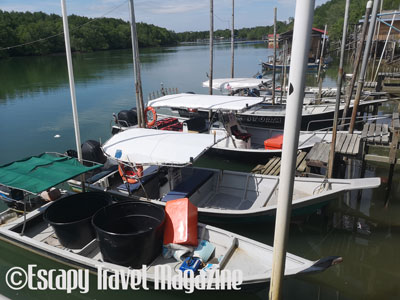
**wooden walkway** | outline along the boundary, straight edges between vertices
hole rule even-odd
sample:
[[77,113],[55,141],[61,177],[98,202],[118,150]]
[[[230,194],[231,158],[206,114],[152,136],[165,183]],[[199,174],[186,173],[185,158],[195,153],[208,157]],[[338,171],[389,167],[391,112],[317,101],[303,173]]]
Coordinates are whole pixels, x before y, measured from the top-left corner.
[[[251,172],[256,174],[271,175],[278,176],[280,173],[281,161],[281,157],[273,157],[264,165],[257,165]],[[300,173],[305,172],[306,170],[307,165],[305,159],[307,152],[302,151],[298,151],[296,162],[296,171]]]

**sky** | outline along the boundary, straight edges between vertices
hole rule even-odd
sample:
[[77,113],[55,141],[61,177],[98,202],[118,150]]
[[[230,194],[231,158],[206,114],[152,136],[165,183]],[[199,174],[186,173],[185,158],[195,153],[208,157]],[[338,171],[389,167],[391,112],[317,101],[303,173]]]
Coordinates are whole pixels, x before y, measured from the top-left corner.
[[[176,32],[191,31],[201,31],[209,29],[210,0],[134,0],[136,22],[143,22],[163,27]],[[239,29],[245,27],[264,26],[273,24],[273,8],[277,6],[277,19],[280,21],[287,21],[290,17],[294,17],[296,0],[235,0],[235,28]],[[129,19],[129,0],[66,0],[67,9],[68,15],[73,14],[94,18],[97,17],[109,17],[120,18],[125,20]],[[53,13],[61,15],[61,2],[56,0],[0,0],[0,9],[6,11],[42,11],[46,13]],[[226,29],[231,27],[232,0],[214,0],[214,29]],[[321,5],[328,0],[315,0],[316,6]]]

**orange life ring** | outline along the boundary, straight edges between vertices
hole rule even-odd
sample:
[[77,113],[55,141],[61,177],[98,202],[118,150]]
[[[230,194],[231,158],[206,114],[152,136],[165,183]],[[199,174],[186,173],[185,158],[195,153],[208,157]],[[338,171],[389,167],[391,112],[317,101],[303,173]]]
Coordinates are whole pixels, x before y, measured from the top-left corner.
[[[144,112],[145,120],[145,121],[147,125],[147,127],[151,127],[156,123],[157,117],[157,116],[156,112],[154,108],[150,106],[146,107],[146,108]],[[152,113],[153,117],[152,121],[149,122],[147,116],[147,112],[150,111]]]
[[119,164],[118,166],[118,170],[120,175],[124,182],[127,182],[131,184],[134,184],[138,182],[137,177],[142,177],[143,173],[143,167],[139,165],[137,166],[136,167],[137,172],[134,171],[128,168],[127,170],[126,167],[126,166],[122,164]]

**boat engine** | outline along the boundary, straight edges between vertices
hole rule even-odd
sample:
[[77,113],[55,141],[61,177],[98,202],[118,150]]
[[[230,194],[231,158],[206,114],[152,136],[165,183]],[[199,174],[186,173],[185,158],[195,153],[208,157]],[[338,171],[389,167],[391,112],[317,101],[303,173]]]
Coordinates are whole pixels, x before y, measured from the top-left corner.
[[132,126],[137,125],[138,121],[137,120],[137,113],[136,108],[132,108],[131,110],[123,110],[118,113],[116,122],[117,122],[118,125],[124,127],[128,127]]

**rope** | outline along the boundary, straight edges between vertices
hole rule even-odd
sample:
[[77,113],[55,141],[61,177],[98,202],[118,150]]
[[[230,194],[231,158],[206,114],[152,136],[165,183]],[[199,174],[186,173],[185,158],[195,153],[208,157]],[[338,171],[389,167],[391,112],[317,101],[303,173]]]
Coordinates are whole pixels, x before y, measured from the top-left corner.
[[[28,42],[21,44],[0,48],[0,51],[7,50],[8,50],[29,45],[36,43],[45,41],[64,34],[63,30],[62,32],[43,38],[41,38],[37,40]],[[84,26],[96,21],[101,18],[102,18],[108,14],[119,8],[127,2],[127,0],[126,0],[117,6],[116,6],[99,17],[97,18],[92,19],[89,21],[70,30],[70,32],[73,32]]]

